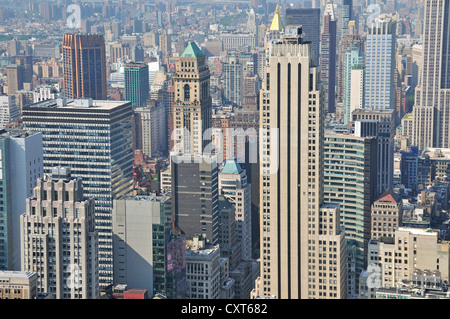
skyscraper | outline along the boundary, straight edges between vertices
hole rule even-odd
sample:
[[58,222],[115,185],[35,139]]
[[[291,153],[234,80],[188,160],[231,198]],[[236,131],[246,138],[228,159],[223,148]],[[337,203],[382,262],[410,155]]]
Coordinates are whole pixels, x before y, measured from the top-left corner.
[[349,21],[354,20],[352,19],[353,13],[353,5],[352,0],[343,0],[341,10],[341,18],[340,27],[339,34],[340,32],[340,37],[343,38],[347,35],[347,30],[349,25]]
[[314,65],[318,65],[319,60],[320,49],[319,45],[320,39],[320,8],[287,8],[286,11],[286,18],[285,25],[302,25],[303,42],[311,42],[313,50],[313,54],[312,58]]
[[99,274],[101,287],[112,283],[113,278],[112,241],[112,211],[113,199],[130,193],[133,186],[132,115],[131,102],[111,101],[74,100],[68,101],[60,99],[44,101],[25,107],[23,111],[23,118],[24,126],[27,130],[43,132],[44,172],[49,173],[53,167],[60,165],[69,167],[73,177],[82,177],[85,196],[95,198],[95,214],[96,228],[99,232]]
[[224,76],[224,93],[225,103],[234,104],[232,105],[242,106],[243,98],[243,66],[239,61],[238,57],[228,57],[228,61],[224,64],[222,68],[222,72]]
[[[352,119],[355,123],[355,135],[362,137],[376,136],[378,140],[377,179],[377,197],[385,191],[393,188],[393,175],[394,153],[394,145],[395,127],[396,113],[394,109],[379,110],[359,109],[352,112]],[[373,122],[377,123],[375,126]]]
[[[356,106],[351,104],[353,95],[355,91],[360,91],[365,82],[361,82],[361,78],[364,80],[364,54],[356,45],[352,45],[345,54],[345,69],[343,74],[344,76],[344,100],[343,98],[344,106],[344,124],[348,124],[351,120],[351,115]],[[359,76],[360,79],[353,79],[352,76],[360,74],[354,72],[354,70],[360,70],[363,76]]]
[[106,77],[106,62],[105,43],[103,35],[85,34],[64,34],[62,46],[65,92],[66,90],[66,97],[70,99],[85,98],[91,98],[95,100],[107,100]]
[[362,52],[364,52],[364,48],[363,41],[358,35],[356,27],[355,21],[350,21],[348,24],[347,33],[344,37],[340,39],[339,44],[338,50],[337,69],[337,79],[336,96],[336,100],[338,103],[342,103],[344,99],[344,77],[346,58],[346,54],[348,50],[351,46],[357,45]]
[[20,56],[15,56],[14,61],[15,59],[15,64],[22,67],[23,69],[23,82],[26,83],[32,83],[33,79],[33,59],[31,55],[18,55]]
[[234,205],[235,209],[236,230],[238,240],[241,241],[241,260],[252,260],[252,246],[251,195],[251,186],[247,181],[246,171],[242,169],[236,159],[228,159],[225,164],[224,168],[219,172],[219,194],[222,195]]
[[16,92],[23,89],[24,77],[24,67],[19,65],[14,64],[12,65],[8,65],[6,68],[7,81],[8,89],[8,94],[12,95],[18,93]]
[[365,99],[364,108],[376,110],[395,109],[395,102],[396,96],[394,83],[395,69],[395,45],[396,41],[395,30],[396,25],[394,21],[379,21],[369,28],[366,41],[365,56]]
[[35,132],[29,132],[22,130],[7,131],[3,130],[0,133],[0,199],[0,222],[2,226],[0,232],[0,236],[3,240],[0,244],[0,270],[21,270],[20,243],[20,216],[25,210],[25,204],[26,198],[32,196],[33,189],[36,185],[37,178],[42,177],[43,173],[42,134]]
[[324,102],[325,108],[328,113],[335,113],[335,103],[336,63],[337,46],[336,43],[336,24],[337,24],[332,1],[328,0],[326,6],[326,10],[323,19],[323,25],[320,46],[320,58],[319,62],[320,70],[320,77],[324,91]]
[[194,157],[190,155],[174,155],[171,161],[171,173],[172,215],[172,219],[177,227],[188,237],[192,237],[199,235],[205,238],[207,242],[213,245],[218,244],[219,227],[218,220],[219,216],[218,203],[218,169],[216,160],[209,156]]
[[171,35],[169,34],[168,33],[166,29],[164,29],[162,33],[159,36],[159,45],[160,49],[162,52],[164,57],[166,57],[170,56],[171,52]]
[[131,101],[133,108],[146,106],[146,102],[150,95],[149,82],[149,76],[148,65],[145,63],[127,63],[124,67],[125,101]]
[[206,57],[195,42],[190,42],[177,62],[174,83],[176,89],[173,108],[173,128],[172,137],[175,142],[174,151],[179,154],[202,154],[206,144],[206,139],[203,135],[205,130],[212,127],[212,110],[210,92],[210,74],[208,66],[206,62]]
[[376,199],[377,185],[377,140],[376,136],[364,137],[357,136],[350,134],[339,134],[332,132],[325,132],[324,175],[324,201],[331,203],[340,203],[341,224],[345,229],[345,236],[347,243],[347,248],[351,250],[354,259],[348,261],[354,264],[354,271],[349,270],[353,268],[349,266],[348,279],[349,296],[356,295],[357,279],[366,266],[367,258],[367,246],[370,239],[370,211],[372,202]]
[[[280,299],[315,298],[345,298],[347,293],[346,280],[346,261],[344,232],[340,229],[339,206],[334,204],[323,205],[323,173],[324,122],[323,103],[320,98],[319,83],[319,71],[312,58],[313,52],[312,44],[303,43],[301,26],[287,26],[282,40],[271,44],[260,108],[261,115],[262,153],[260,160],[260,191],[261,195],[260,232],[260,256],[261,264],[260,273],[253,295],[273,296]],[[331,265],[331,271],[321,272],[324,264]],[[332,255],[320,253],[331,248],[336,251]]]
[[160,101],[151,101],[150,105],[143,107],[134,108],[134,144],[133,149],[137,149],[142,150],[144,154],[150,157],[153,157],[167,152],[167,132],[166,111],[162,102]]
[[114,199],[113,218],[114,262],[114,285],[125,284],[130,288],[148,289],[151,296],[158,292],[164,292],[166,286],[167,262],[168,258],[166,245],[170,235],[170,213],[170,197],[137,196]]
[[12,122],[16,119],[18,119],[21,115],[18,107],[16,103],[16,96],[14,95],[0,95],[0,129],[2,129],[6,127],[8,123]]
[[[441,147],[446,148],[450,147],[450,63],[449,59],[450,51],[450,0],[426,0],[424,3],[425,10],[423,28],[423,51],[419,83],[415,90],[414,122],[415,126],[413,139],[420,148],[429,147]],[[424,131],[428,131],[431,130],[427,135],[421,133]],[[429,113],[435,114],[429,117]]]
[[81,178],[71,178],[70,169],[61,167],[54,167],[51,174],[38,179],[33,195],[26,200],[26,212],[20,216],[20,228],[22,240],[21,249],[22,271],[35,271],[38,275],[38,293],[45,294],[55,294],[57,299],[95,299],[99,297],[98,267],[98,233],[95,229],[94,215],[95,207],[95,202],[93,198],[85,199],[83,191],[83,183]]

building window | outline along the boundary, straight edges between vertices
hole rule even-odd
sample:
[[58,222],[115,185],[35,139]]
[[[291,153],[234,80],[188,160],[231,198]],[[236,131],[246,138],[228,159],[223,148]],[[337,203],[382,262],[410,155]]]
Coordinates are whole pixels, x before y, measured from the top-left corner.
[[190,99],[190,88],[188,84],[185,84],[184,87],[184,101],[189,101]]

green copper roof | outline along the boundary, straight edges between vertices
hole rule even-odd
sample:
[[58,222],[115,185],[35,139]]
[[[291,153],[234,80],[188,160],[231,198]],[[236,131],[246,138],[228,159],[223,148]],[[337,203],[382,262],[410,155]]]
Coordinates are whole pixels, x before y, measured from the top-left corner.
[[204,56],[204,54],[200,48],[199,48],[195,42],[190,42],[182,54],[181,57],[193,57],[198,58],[196,57]]
[[224,167],[221,172],[223,174],[239,174],[243,171],[236,159],[228,159]]

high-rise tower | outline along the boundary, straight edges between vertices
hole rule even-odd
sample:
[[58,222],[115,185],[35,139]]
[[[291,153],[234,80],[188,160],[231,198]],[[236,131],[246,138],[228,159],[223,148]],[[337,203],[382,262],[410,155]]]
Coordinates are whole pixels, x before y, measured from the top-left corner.
[[42,132],[43,140],[43,155],[44,173],[50,173],[53,167],[60,165],[70,168],[72,177],[83,177],[84,195],[95,199],[95,217],[96,229],[99,233],[99,285],[103,287],[113,283],[112,211],[113,199],[122,196],[130,194],[133,188],[133,178],[132,121],[133,111],[130,102],[116,101],[93,101],[89,99],[83,99],[67,101],[60,99],[43,101],[23,108],[23,117],[24,127],[28,130]]
[[[344,233],[340,228],[338,204],[323,205],[323,170],[324,124],[323,102],[319,88],[319,70],[312,61],[313,51],[312,44],[302,42],[302,26],[287,26],[282,40],[272,43],[260,101],[261,127],[260,190],[261,195],[260,209],[260,256],[261,264],[260,273],[253,295],[269,295],[279,299],[316,298],[346,298],[346,261]],[[326,253],[331,249],[333,254]]]
[[105,43],[103,35],[85,34],[64,34],[62,47],[63,57],[64,81],[66,97],[70,99],[83,98],[91,98],[95,100],[107,100],[106,77],[106,64]]
[[343,102],[344,98],[345,83],[344,82],[345,76],[346,58],[346,54],[349,49],[353,46],[358,46],[362,53],[364,50],[363,41],[358,35],[355,21],[350,21],[346,30],[347,34],[339,41],[338,49],[337,70],[337,77],[336,98],[336,102],[339,103]]
[[337,23],[334,11],[332,0],[328,0],[326,4],[326,9],[323,18],[323,26],[321,35],[319,64],[320,68],[320,77],[325,94],[324,95],[324,103],[327,113],[335,113],[335,103],[336,63],[337,46],[336,43],[336,23]]
[[365,51],[365,87],[364,108],[369,109],[376,110],[395,109],[395,88],[394,84],[395,68],[395,21],[379,21],[373,26],[369,28],[367,36]]
[[320,41],[320,8],[287,8],[286,11],[286,25],[302,25],[303,35],[303,41],[307,42],[307,41],[311,42],[313,50],[313,55],[312,57],[314,65],[318,65],[318,62],[320,49],[319,45]]
[[131,101],[133,107],[142,107],[146,105],[146,102],[150,95],[149,81],[149,77],[148,64],[144,63],[127,63],[124,68],[125,96],[125,100]]
[[173,110],[173,128],[172,137],[175,141],[175,145],[173,151],[177,154],[202,154],[205,146],[207,144],[203,134],[205,130],[212,127],[212,102],[210,94],[210,74],[205,55],[195,42],[190,42],[176,64],[176,72],[174,79],[175,92]]
[[425,9],[423,22],[423,43],[422,68],[418,86],[415,88],[416,96],[414,111],[414,120],[415,126],[412,139],[413,145],[418,145],[420,149],[427,147],[441,147],[446,148],[450,147],[450,134],[449,130],[450,126],[450,0],[425,0],[424,5]]
[[33,195],[26,199],[26,212],[20,216],[21,246],[22,271],[35,271],[38,275],[38,293],[54,294],[57,299],[95,299],[99,298],[98,265],[98,232],[95,228],[94,214],[95,202],[93,198],[84,198],[82,178],[71,177],[68,167],[53,167],[51,176],[47,176],[38,179]]

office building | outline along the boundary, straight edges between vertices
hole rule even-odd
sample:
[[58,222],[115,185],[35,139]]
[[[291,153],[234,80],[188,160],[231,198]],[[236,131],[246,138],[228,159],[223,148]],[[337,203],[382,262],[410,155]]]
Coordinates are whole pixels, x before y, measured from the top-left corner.
[[[320,98],[319,83],[319,71],[312,58],[313,53],[311,43],[302,43],[302,26],[291,26],[287,25],[282,39],[271,44],[263,89],[261,93],[260,120],[261,125],[260,188],[260,276],[255,283],[255,290],[251,296],[273,296],[279,299],[334,298],[347,298],[347,271],[344,232],[340,229],[339,214],[339,206],[333,204],[325,205],[323,196],[324,160],[324,121],[323,102]],[[319,251],[327,251],[331,248],[336,252],[332,254],[324,254]]]
[[23,89],[24,77],[24,67],[16,64],[11,64],[13,65],[8,65],[6,68],[6,73],[8,90],[8,94],[11,95],[15,94],[19,91]]
[[254,261],[241,261],[234,269],[230,269],[229,275],[234,281],[234,294],[236,299],[249,299],[251,292],[254,287],[255,279],[253,273],[255,266],[258,263]]
[[407,124],[406,128],[410,128],[409,132],[410,132],[409,138],[411,145],[416,145],[421,150],[432,147],[437,144],[439,132],[435,129],[438,127],[439,119],[438,113],[436,108],[432,105],[426,106],[415,105],[409,118],[405,121]]
[[312,57],[313,65],[317,66],[319,62],[320,50],[319,41],[320,43],[320,8],[286,8],[286,18],[285,25],[298,25],[302,26],[303,42],[310,42],[313,49],[313,55]]
[[339,40],[338,50],[337,67],[337,76],[336,99],[336,103],[342,103],[344,100],[345,81],[346,63],[346,54],[349,49],[354,46],[357,46],[361,52],[364,52],[363,40],[358,34],[355,21],[350,21],[348,24],[347,32],[344,37]]
[[230,270],[236,268],[238,264],[241,260],[241,251],[242,247],[240,239],[237,236],[237,223],[235,217],[236,213],[236,209],[234,205],[227,199],[223,195],[219,195],[219,227],[218,244],[220,248],[220,254],[222,258],[228,258],[228,266]]
[[136,149],[142,150],[145,155],[152,157],[166,153],[168,149],[167,146],[167,135],[166,114],[166,110],[163,104],[158,101],[151,101],[156,103],[150,103],[146,106],[140,107],[134,109],[134,145],[133,149],[138,150]]
[[238,57],[228,57],[227,62],[223,65],[222,69],[222,73],[224,77],[224,99],[226,104],[231,104],[237,106],[242,106],[243,98],[243,66],[239,61]]
[[163,29],[163,31],[160,35],[159,33],[159,46],[160,50],[163,54],[163,56],[168,57],[171,55],[171,50],[172,44],[171,37],[170,33],[169,35],[166,29]]
[[205,156],[176,155],[171,157],[171,173],[172,219],[178,228],[188,237],[193,237],[197,235],[203,236],[208,244],[216,245],[218,242],[218,216],[218,172],[217,162],[215,157]]
[[[377,197],[385,191],[393,188],[394,139],[395,129],[396,113],[394,109],[378,110],[360,109],[353,111],[352,116],[353,120],[359,127],[358,131],[361,137],[376,136],[378,140],[377,179]],[[374,121],[378,122],[378,124],[374,126]],[[358,124],[355,122],[361,122]]]
[[62,46],[63,59],[64,85],[67,99],[90,98],[97,100],[107,100],[106,69],[106,62],[105,43],[103,35],[85,34],[64,34]]
[[133,183],[132,118],[132,107],[130,102],[112,101],[97,101],[82,99],[66,101],[61,100],[50,100],[34,104],[24,108],[23,113],[24,126],[27,130],[43,132],[44,173],[49,173],[52,167],[60,165],[70,167],[72,176],[83,178],[85,196],[95,198],[95,214],[96,228],[99,232],[100,286],[112,284],[113,269],[112,250],[112,204],[115,197],[128,194],[132,191]]
[[38,177],[43,177],[43,165],[42,134],[37,132],[29,132],[22,130],[14,130],[8,131],[2,130],[0,133],[0,192],[2,200],[0,202],[0,219],[2,226],[0,232],[0,236],[2,240],[0,244],[0,269],[17,271],[21,270],[20,243],[21,243],[20,230],[20,215],[26,210],[25,200],[32,195]]
[[17,119],[21,116],[19,108],[17,107],[15,95],[0,95],[0,129],[4,129],[7,125],[7,124],[12,122]]
[[256,46],[256,35],[253,33],[238,33],[240,32],[231,33],[225,32],[220,34],[221,41],[222,39],[223,50],[229,51],[238,50],[247,50],[248,48],[252,48]]
[[51,174],[38,179],[34,194],[26,200],[26,212],[20,216],[22,271],[36,272],[38,277],[37,286],[38,294],[54,294],[57,299],[95,299],[99,297],[98,242],[98,232],[95,228],[95,199],[85,197],[83,190],[83,183],[80,177],[71,177],[69,167],[54,167]]
[[251,185],[248,183],[246,171],[242,169],[236,159],[227,159],[223,168],[219,174],[219,194],[223,196],[233,204],[235,208],[235,214],[237,238],[241,242],[242,260],[252,260],[252,242],[251,195]]
[[[372,268],[368,268],[367,277],[362,276],[361,281],[369,283],[366,288],[367,296],[364,297],[371,299],[375,298],[375,294],[379,289],[388,288],[398,288],[405,282],[412,282],[416,281],[419,287],[428,285],[424,279],[420,280],[424,272],[433,272],[432,281],[436,284],[448,283],[449,279],[449,243],[441,239],[438,232],[430,229],[408,228],[399,227],[395,232],[393,237],[376,239],[372,239],[369,243],[368,250],[368,264]],[[375,280],[371,281],[370,275],[374,276]]]
[[173,131],[171,134],[174,141],[174,152],[178,154],[202,154],[207,144],[207,137],[203,135],[206,130],[212,127],[212,112],[210,92],[210,74],[205,55],[199,48],[195,42],[190,42],[176,64],[176,73],[174,77],[174,83],[176,90],[174,98],[173,123]]
[[[450,90],[450,64],[448,61],[448,57],[450,50],[450,32],[448,31],[450,15],[449,10],[450,4],[448,0],[429,0],[424,1],[423,38],[419,83],[415,90],[414,121],[415,127],[413,131],[415,144],[422,150],[426,147],[439,147],[446,148],[450,147],[450,134],[449,130],[450,122],[449,118]],[[417,108],[422,111],[416,111]]]
[[0,271],[0,299],[36,299],[38,294],[37,293],[37,283],[38,277],[35,272],[9,271]]
[[401,175],[401,183],[407,188],[414,190],[416,190],[418,185],[418,175],[419,155],[419,151],[417,146],[411,146],[409,151],[401,151],[400,167]]
[[166,197],[146,196],[115,198],[113,208],[113,236],[114,258],[114,285],[125,284],[128,288],[147,289],[151,297],[158,292],[167,292],[166,276],[168,272],[167,263],[168,258],[167,249],[171,227],[171,215],[170,198]]
[[395,57],[396,47],[395,49],[396,40],[395,29],[396,25],[395,21],[382,21],[369,28],[366,39],[365,56],[365,97],[364,108],[373,110],[396,109],[396,97],[394,81],[395,79]]
[[359,105],[363,105],[363,100],[364,96],[361,97],[361,91],[364,87],[364,53],[356,46],[351,46],[345,54],[344,88],[344,124],[347,124],[352,121],[351,114]]
[[127,62],[131,57],[131,48],[129,44],[127,43],[114,43],[110,45],[109,46],[109,55],[110,59],[109,60],[111,64],[119,62],[119,58],[122,62]]
[[14,57],[14,61],[16,65],[23,68],[23,83],[27,83],[32,85],[33,79],[33,57],[30,55],[19,55]]
[[127,63],[124,67],[125,101],[131,101],[133,108],[141,107],[145,106],[148,99],[150,95],[149,88],[149,77],[148,75],[149,71],[147,63]]
[[327,113],[335,113],[335,95],[336,73],[336,63],[337,47],[336,28],[337,20],[334,11],[332,0],[328,0],[326,4],[326,9],[323,18],[320,47],[320,56],[319,60],[320,72],[320,77],[324,91],[324,104]]
[[324,158],[324,201],[330,203],[338,203],[340,208],[340,225],[345,228],[345,237],[348,249],[353,251],[352,257],[349,261],[354,259],[354,271],[349,270],[353,267],[349,267],[348,277],[349,283],[349,296],[355,295],[357,286],[356,275],[366,268],[367,254],[367,245],[370,239],[370,218],[371,204],[376,199],[377,165],[377,137],[362,137],[350,134],[340,134],[330,131],[325,131]]
[[219,265],[220,261],[220,250],[219,246],[208,246],[202,247],[187,249],[186,254],[187,298],[190,299],[220,299],[220,288],[221,284],[220,279],[220,269]]
[[341,17],[339,34],[341,39],[345,37],[347,34],[348,29],[349,25],[349,22],[353,20],[353,0],[343,0],[341,8]]
[[371,214],[371,239],[379,239],[383,237],[394,237],[396,229],[402,225],[402,221],[403,203],[402,199],[398,197],[398,195],[391,190],[388,190],[381,195],[372,205]]

